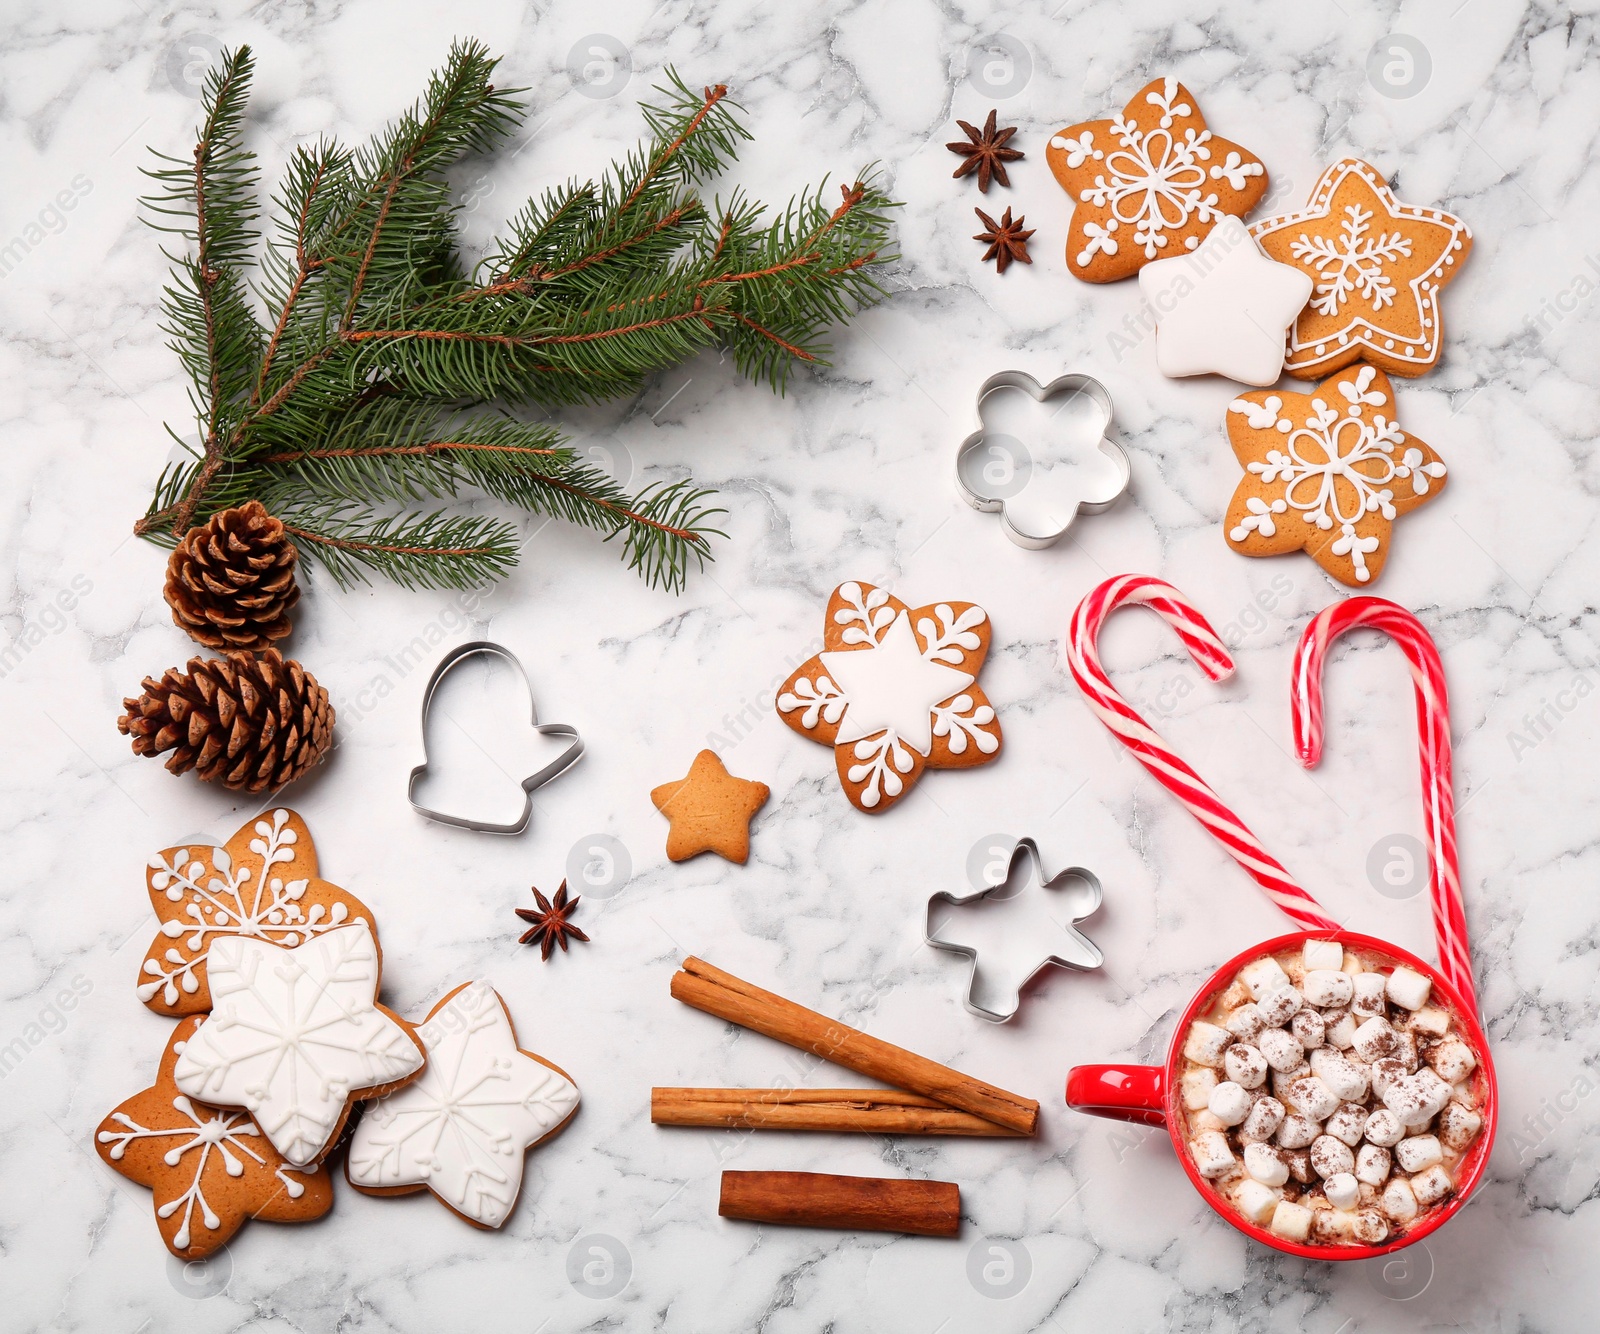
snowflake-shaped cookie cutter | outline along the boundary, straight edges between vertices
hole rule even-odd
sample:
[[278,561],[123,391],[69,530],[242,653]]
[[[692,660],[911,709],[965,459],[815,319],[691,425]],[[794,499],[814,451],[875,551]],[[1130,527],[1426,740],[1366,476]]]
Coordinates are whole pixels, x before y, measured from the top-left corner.
[[[1099,878],[1083,867],[1071,866],[1046,879],[1037,843],[1030,837],[1021,837],[1013,848],[1005,877],[989,887],[962,896],[938,890],[927,901],[924,924],[924,942],[934,948],[963,956],[971,961],[963,1001],[967,1011],[991,1023],[1009,1022],[1020,1010],[1023,992],[1038,974],[1053,965],[1086,972],[1104,966],[1100,949],[1073,925],[1093,915],[1100,908],[1104,896]],[[1066,910],[1066,921],[1056,920],[1068,941],[1067,951],[1048,953],[1017,985],[1017,1003],[1004,1011],[989,1009],[975,1000],[981,966],[978,948],[941,938],[939,932],[949,925],[952,914],[947,911],[936,925],[936,912],[971,905],[993,898],[1005,898],[1032,890],[1059,896],[1057,903]],[[1026,863],[1029,877],[1021,889],[1015,888],[1020,863]]]
[[[1014,543],[1032,551],[1048,548],[1064,536],[1079,514],[1098,514],[1109,508],[1127,492],[1131,482],[1131,462],[1125,449],[1109,435],[1114,413],[1112,398],[1101,382],[1088,375],[1068,373],[1043,386],[1025,371],[1005,370],[990,376],[979,389],[976,406],[978,424],[957,449],[955,472],[958,491],[967,504],[980,511],[1001,514],[1001,528]],[[1072,444],[1077,454],[1097,450],[1114,464],[1114,484],[1077,493],[1064,489],[1048,510],[1048,519],[1035,515],[1024,518],[1014,512],[1031,489],[1048,488],[1053,494],[1061,482],[1039,477],[1031,458],[1018,462],[985,422],[984,405],[991,395],[1004,390],[1021,390],[1042,406],[1060,400],[1061,408],[1081,395],[1096,409],[1093,419],[1076,430]]]
[[[514,835],[522,832],[530,822],[533,806],[532,792],[573,766],[582,757],[584,745],[577,730],[569,724],[540,724],[530,678],[520,660],[504,646],[488,641],[473,641],[461,645],[447,653],[436,666],[424,693],[421,708],[424,760],[410,771],[406,798],[417,813],[433,821],[480,832]],[[455,815],[425,806],[415,798],[416,785],[430,769],[426,754],[429,718],[435,694],[448,673],[468,658],[479,655],[498,656],[513,667],[527,689],[532,729],[542,736],[567,738],[570,742],[556,758],[536,772],[519,781],[524,793],[524,805],[520,818],[508,824]]]

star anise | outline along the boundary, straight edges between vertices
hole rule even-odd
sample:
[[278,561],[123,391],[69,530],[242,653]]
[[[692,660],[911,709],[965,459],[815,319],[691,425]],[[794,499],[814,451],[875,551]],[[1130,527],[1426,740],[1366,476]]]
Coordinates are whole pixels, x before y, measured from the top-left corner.
[[998,273],[1003,273],[1013,260],[1031,264],[1031,258],[1028,253],[1027,242],[1037,229],[1023,229],[1025,218],[1020,216],[1013,222],[1009,206],[998,223],[980,210],[974,209],[985,226],[985,231],[975,235],[974,239],[987,242],[989,247],[982,256],[982,261],[995,260]]
[[564,952],[568,949],[567,938],[571,937],[587,943],[590,939],[582,930],[571,924],[569,918],[579,903],[581,896],[574,897],[569,901],[565,879],[555,894],[553,904],[537,888],[533,889],[538,911],[520,908],[513,909],[518,916],[533,925],[519,937],[519,944],[540,943],[542,961],[549,961],[557,943]]
[[1016,131],[1016,127],[996,128],[996,111],[991,108],[982,131],[967,122],[958,119],[957,123],[968,136],[971,142],[955,141],[946,144],[949,150],[965,157],[966,161],[952,174],[954,178],[960,178],[976,171],[980,192],[987,193],[992,178],[1004,186],[1010,187],[1004,163],[1024,158],[1023,151],[1005,146]]

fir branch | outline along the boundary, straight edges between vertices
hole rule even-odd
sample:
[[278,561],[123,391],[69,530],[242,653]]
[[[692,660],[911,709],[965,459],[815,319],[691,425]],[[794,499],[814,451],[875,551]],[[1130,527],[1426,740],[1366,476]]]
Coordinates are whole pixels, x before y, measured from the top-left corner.
[[314,557],[343,588],[367,580],[369,573],[378,573],[408,588],[472,588],[503,577],[517,564],[516,532],[509,524],[475,516],[459,516],[441,512],[396,516],[345,501],[319,502],[268,490],[268,506],[277,514],[303,554]]

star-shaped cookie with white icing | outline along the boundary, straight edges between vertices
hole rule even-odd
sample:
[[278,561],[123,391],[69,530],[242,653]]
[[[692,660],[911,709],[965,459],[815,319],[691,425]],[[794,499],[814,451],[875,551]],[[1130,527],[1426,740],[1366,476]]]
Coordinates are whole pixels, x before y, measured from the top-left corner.
[[1156,314],[1156,363],[1164,376],[1179,377],[1216,373],[1249,385],[1274,385],[1283,370],[1286,333],[1311,295],[1312,279],[1299,269],[1265,258],[1241,220],[1231,216],[1223,218],[1192,253],[1147,264],[1138,274],[1141,292]]
[[173,1072],[178,1090],[190,1097],[248,1109],[270,1141],[290,1164],[302,1167],[319,1161],[333,1146],[355,1099],[378,1097],[403,1085],[422,1069],[426,1054],[411,1025],[377,1002],[381,963],[377,944],[364,920],[332,930],[290,950],[253,937],[228,936],[211,946],[209,969],[213,1011],[179,1056]]
[[503,1000],[486,982],[466,982],[445,995],[416,1029],[427,1051],[428,1065],[420,1078],[366,1108],[352,1139],[345,1175],[354,1188],[373,1195],[399,1195],[427,1189],[456,1214],[478,1227],[496,1229],[508,1219],[522,1187],[526,1152],[564,1129],[579,1104],[579,1090],[566,1073],[536,1054],[522,1050]]
[[968,602],[941,602],[912,609],[881,587],[852,581],[835,588],[825,614],[824,649],[794,671],[779,690],[775,704],[780,717],[798,734],[834,747],[838,776],[849,800],[863,812],[880,813],[899,802],[927,768],[964,768],[988,762],[999,754],[1003,736],[994,710],[976,680],[990,643],[991,626],[985,610]]

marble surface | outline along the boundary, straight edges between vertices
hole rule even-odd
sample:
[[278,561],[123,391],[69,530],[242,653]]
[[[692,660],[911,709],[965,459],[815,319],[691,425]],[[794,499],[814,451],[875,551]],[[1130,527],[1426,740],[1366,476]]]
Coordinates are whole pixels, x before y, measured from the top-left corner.
[[[1592,5],[1427,0],[1396,5],[1079,4],[500,2],[167,5],[156,0],[15,0],[0,21],[0,431],[4,444],[0,811],[8,850],[0,907],[0,1260],[7,1330],[414,1330],[457,1328],[836,1331],[1592,1329],[1600,1226],[1600,912],[1592,757],[1600,743],[1595,476],[1600,86]],[[260,69],[250,131],[271,180],[292,144],[325,131],[364,137],[401,108],[456,34],[481,36],[532,93],[527,135],[503,159],[462,169],[466,230],[479,243],[531,191],[625,149],[642,129],[635,101],[669,62],[692,83],[729,80],[758,139],[731,179],[770,200],[876,160],[903,201],[893,298],[838,337],[835,364],[774,397],[709,355],[653,381],[632,401],[562,416],[574,436],[643,480],[694,472],[729,508],[717,562],[679,598],[645,590],[587,533],[539,527],[517,574],[485,597],[311,585],[291,645],[337,698],[340,746],[326,769],[285,795],[315,832],[325,873],[375,908],[385,948],[384,1000],[414,1017],[455,984],[482,977],[506,997],[524,1043],[572,1072],[584,1095],[576,1122],[530,1160],[525,1195],[501,1234],[475,1232],[426,1196],[375,1200],[340,1186],[333,1215],[307,1227],[249,1224],[209,1267],[168,1261],[144,1191],[107,1171],[88,1143],[99,1117],[150,1080],[168,1028],[132,996],[152,922],[141,871],[155,849],[232,830],[259,809],[133,757],[113,726],[121,696],[191,651],[160,602],[161,551],[127,535],[185,413],[185,385],[156,325],[163,261],[134,214],[146,144],[184,154],[197,107],[188,78],[217,45],[250,41]],[[1365,639],[1334,655],[1327,759],[1306,773],[1289,753],[1289,657],[1306,618],[1341,594],[1304,556],[1250,562],[1227,550],[1218,527],[1237,474],[1218,428],[1231,385],[1159,377],[1133,282],[1092,289],[1064,271],[1065,203],[1042,158],[1051,131],[1110,110],[1163,71],[1186,80],[1216,128],[1259,152],[1286,207],[1346,151],[1373,160],[1411,203],[1437,202],[1470,220],[1478,249],[1445,300],[1448,344],[1438,373],[1400,388],[1401,421],[1449,460],[1450,491],[1405,521],[1377,591],[1416,609],[1439,639],[1453,695],[1462,864],[1481,995],[1505,1104],[1488,1183],[1462,1216],[1392,1266],[1300,1262],[1249,1244],[1196,1198],[1163,1136],[1068,1112],[1061,1081],[1075,1062],[1158,1060],[1191,993],[1222,960],[1285,925],[1254,887],[1092,719],[1061,666],[1060,637],[1075,601],[1109,572],[1157,572],[1185,588],[1237,647],[1237,678],[1207,685],[1153,616],[1118,616],[1104,644],[1115,678],[1338,917],[1431,954],[1427,894],[1383,880],[1392,849],[1422,835],[1409,685],[1398,652]],[[972,598],[992,612],[996,644],[983,678],[1007,731],[999,763],[933,775],[881,820],[844,802],[827,751],[792,736],[771,711],[773,688],[813,648],[828,591],[846,577],[888,582],[910,602]],[[671,1001],[667,980],[688,952],[1044,1103],[1040,1137],[1020,1144],[665,1131],[648,1122],[649,1085],[859,1082]],[[1004,368],[1091,371],[1108,385],[1134,472],[1131,496],[1047,552],[1022,551],[956,497],[950,469],[982,379]],[[481,635],[504,641],[528,663],[544,719],[579,725],[590,747],[580,766],[539,793],[530,831],[504,840],[424,823],[404,803],[426,670],[445,645]],[[921,945],[926,895],[966,889],[974,852],[1021,833],[1104,880],[1105,906],[1080,926],[1106,954],[1103,972],[1040,977],[1014,1023],[995,1028],[964,1012],[962,961]],[[760,1228],[716,1218],[721,1168],[811,1169],[958,1180],[965,1222],[958,1242]],[[772,789],[748,865],[668,862],[649,794],[707,745]],[[530,883],[551,891],[571,866],[589,878],[579,919],[595,940],[545,966],[513,938]],[[944,142],[994,104],[1027,153],[1008,193],[953,181]],[[970,238],[978,202],[1027,214],[1035,261],[997,278]],[[524,707],[487,677],[460,695],[501,719]]]

